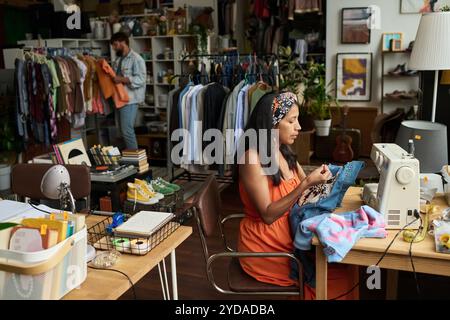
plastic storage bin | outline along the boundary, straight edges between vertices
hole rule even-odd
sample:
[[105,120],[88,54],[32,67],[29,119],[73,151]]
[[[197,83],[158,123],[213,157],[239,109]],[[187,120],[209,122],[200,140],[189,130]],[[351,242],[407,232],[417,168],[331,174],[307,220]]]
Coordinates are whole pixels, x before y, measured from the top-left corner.
[[60,299],[72,290],[78,287],[85,281],[87,274],[86,252],[87,250],[87,228],[83,229],[69,238],[49,249],[37,252],[21,252],[9,250],[0,250],[0,300],[53,300]]

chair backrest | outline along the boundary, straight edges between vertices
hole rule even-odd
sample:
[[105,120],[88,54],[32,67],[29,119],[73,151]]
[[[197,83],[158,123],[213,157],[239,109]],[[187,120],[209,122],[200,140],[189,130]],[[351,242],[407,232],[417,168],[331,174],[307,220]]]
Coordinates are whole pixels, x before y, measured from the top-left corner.
[[198,217],[200,221],[201,228],[204,236],[209,237],[215,234],[215,233],[220,226],[221,212],[221,202],[219,189],[218,184],[214,176],[210,175],[206,180],[201,190],[197,194],[195,198],[193,203],[197,210]]
[[[12,191],[19,196],[23,197],[27,197],[33,200],[42,200],[47,199],[42,193],[40,188],[42,179],[47,170],[53,166],[52,164],[18,164],[13,168],[11,177]],[[75,199],[81,199],[90,196],[91,190],[90,169],[84,165],[65,165],[70,175],[71,181],[71,191]]]

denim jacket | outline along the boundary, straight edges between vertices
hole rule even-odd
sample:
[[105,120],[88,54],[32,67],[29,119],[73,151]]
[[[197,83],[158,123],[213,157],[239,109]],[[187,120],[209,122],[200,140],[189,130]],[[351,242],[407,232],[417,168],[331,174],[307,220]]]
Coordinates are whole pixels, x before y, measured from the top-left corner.
[[[360,171],[366,165],[361,161],[354,161],[346,164],[345,167],[330,165],[329,168],[335,180],[334,181],[330,193],[324,195],[316,202],[307,204],[300,206],[297,204],[291,209],[289,217],[292,235],[294,240],[295,254],[300,260],[303,265],[305,276],[305,282],[314,287],[315,285],[315,276],[314,261],[310,254],[311,244],[310,239],[305,239],[301,230],[301,223],[305,220],[315,216],[334,212],[336,208],[340,206],[345,194],[349,187],[353,185]],[[291,277],[295,278],[298,273],[296,263],[291,263]]]
[[[146,84],[146,79],[147,75],[146,66],[145,60],[138,54],[131,49],[127,56],[123,57],[121,68],[121,73],[123,77],[129,78],[131,83],[125,87],[127,91],[129,98],[129,104],[139,104],[145,102]],[[120,58],[117,58],[114,62],[112,66],[115,72],[117,72],[119,64]]]

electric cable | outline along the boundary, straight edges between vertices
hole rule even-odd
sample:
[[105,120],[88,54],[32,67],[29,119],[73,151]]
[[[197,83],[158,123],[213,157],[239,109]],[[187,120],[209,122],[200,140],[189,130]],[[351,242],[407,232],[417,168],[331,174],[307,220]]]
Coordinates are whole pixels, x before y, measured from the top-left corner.
[[95,270],[110,271],[119,273],[123,275],[127,278],[129,282],[133,293],[134,299],[135,300],[137,300],[137,294],[136,296],[135,286],[132,281],[130,277],[125,273],[119,270],[113,269],[100,268],[96,267],[88,266],[88,268],[95,269]]
[[33,204],[31,200],[28,200],[28,204],[33,208],[44,213],[48,214],[52,214],[53,213],[39,208],[35,205]]
[[[383,254],[376,264],[374,265],[377,266],[378,266],[387,254],[390,248],[402,231],[409,226],[414,223],[420,218],[420,214],[419,213],[419,218],[417,218],[403,227],[403,228],[398,231],[394,237],[385,250]],[[337,300],[349,294],[355,290],[359,285],[361,282],[362,281],[358,281],[351,289],[344,293],[330,300]],[[367,280],[369,276],[366,276],[364,280]]]
[[417,236],[421,231],[423,227],[423,221],[421,217],[420,218],[420,227],[417,231],[413,239],[410,243],[409,251],[409,255],[413,272],[416,286],[417,293],[419,298],[420,298],[421,294],[421,292],[415,267],[413,260],[412,251],[412,246]]

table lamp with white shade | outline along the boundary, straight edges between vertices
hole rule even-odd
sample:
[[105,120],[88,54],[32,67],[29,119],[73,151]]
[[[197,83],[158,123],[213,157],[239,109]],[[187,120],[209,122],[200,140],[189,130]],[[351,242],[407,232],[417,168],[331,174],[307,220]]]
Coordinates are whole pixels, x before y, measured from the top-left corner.
[[437,95],[439,76],[439,71],[444,70],[450,70],[450,12],[435,12],[431,13],[426,13],[422,15],[412,51],[408,69],[423,71],[435,71],[433,100],[431,121],[435,122]]

